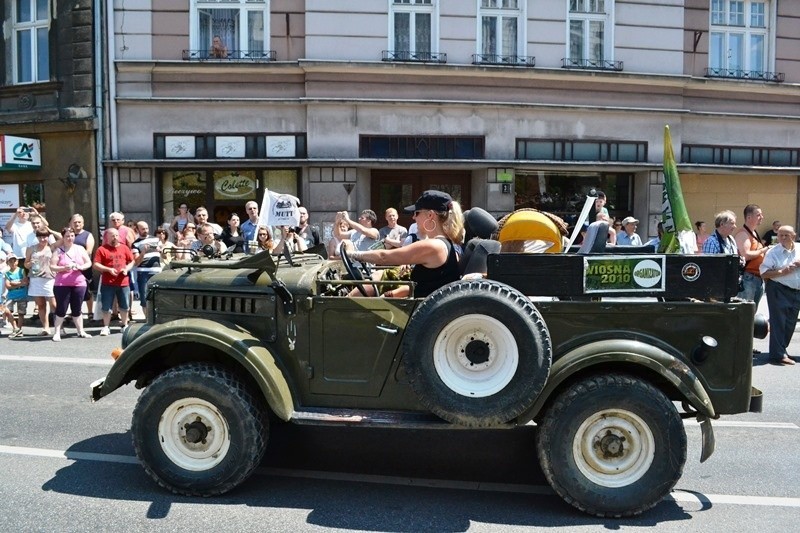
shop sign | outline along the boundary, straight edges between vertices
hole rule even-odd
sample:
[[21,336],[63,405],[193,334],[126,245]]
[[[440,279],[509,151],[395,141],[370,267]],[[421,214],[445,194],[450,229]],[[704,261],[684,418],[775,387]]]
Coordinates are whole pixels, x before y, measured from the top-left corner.
[[15,209],[19,207],[20,191],[20,184],[2,184],[0,187],[0,209]]
[[268,158],[291,158],[295,157],[296,151],[296,141],[295,136],[266,136],[266,154]]
[[214,174],[214,198],[217,200],[226,200],[231,199],[240,200],[244,199],[249,200],[254,200],[256,196],[257,183],[255,179],[249,176],[243,175],[236,172],[222,175]]
[[245,158],[245,136],[217,136],[215,140],[216,150],[216,157],[221,158]]
[[0,136],[0,170],[35,169],[41,169],[41,149],[39,140],[6,135]]
[[165,158],[195,158],[195,136],[165,136]]
[[665,291],[665,256],[644,255],[640,256],[623,256],[613,257],[605,256],[601,258],[584,257],[584,293],[644,292]]

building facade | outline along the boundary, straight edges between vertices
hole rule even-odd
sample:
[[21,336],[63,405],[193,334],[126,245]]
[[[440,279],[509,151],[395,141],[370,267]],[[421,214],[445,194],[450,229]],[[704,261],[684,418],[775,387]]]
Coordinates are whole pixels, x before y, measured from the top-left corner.
[[296,194],[326,230],[336,211],[407,206],[426,187],[450,191],[465,207],[479,206],[499,215],[520,207],[536,207],[571,217],[590,189],[604,189],[612,216],[633,215],[648,222],[639,228],[643,237],[652,236],[660,216],[664,126],[669,124],[690,217],[712,221],[716,211],[758,202],[768,218],[797,224],[800,108],[800,4],[784,0],[665,0],[658,2],[611,0],[262,0],[108,0],[113,6],[113,31],[108,34],[109,154],[103,159],[109,201],[132,217],[159,223],[171,220],[180,202],[206,206],[220,224],[249,200],[260,200],[265,189]]
[[97,229],[98,199],[98,174],[103,169],[98,164],[98,137],[99,119],[96,87],[100,83],[95,66],[95,56],[103,50],[98,44],[99,14],[91,0],[74,0],[70,2],[50,2],[46,0],[14,0],[3,2],[3,38],[0,42],[0,63],[2,67],[2,82],[0,86],[0,143],[2,147],[0,159],[0,227],[4,226],[18,206],[32,206],[44,214],[53,229],[60,230],[76,212],[84,215],[87,228]]

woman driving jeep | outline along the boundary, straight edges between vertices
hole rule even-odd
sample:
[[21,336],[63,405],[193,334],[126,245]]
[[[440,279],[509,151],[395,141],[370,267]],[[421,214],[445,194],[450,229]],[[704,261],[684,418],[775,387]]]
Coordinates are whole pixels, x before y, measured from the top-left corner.
[[[461,245],[463,238],[463,215],[459,204],[446,193],[434,190],[427,190],[421,195],[414,204],[406,207],[405,212],[412,213],[421,238],[416,242],[400,248],[385,250],[351,251],[345,248],[347,257],[358,262],[379,265],[414,265],[411,271],[410,280],[416,283],[414,297],[426,297],[441,286],[459,279],[458,258],[455,245]],[[407,297],[411,290],[407,284],[382,293],[386,297]],[[376,287],[368,283],[353,290],[349,296],[359,293],[367,296],[375,296]]]

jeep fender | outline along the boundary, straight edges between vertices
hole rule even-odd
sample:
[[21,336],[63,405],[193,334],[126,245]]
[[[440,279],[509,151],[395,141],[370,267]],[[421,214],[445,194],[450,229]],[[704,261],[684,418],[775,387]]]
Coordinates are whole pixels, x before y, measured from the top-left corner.
[[[220,351],[231,357],[245,372],[249,373],[258,385],[268,405],[280,419],[289,420],[294,408],[290,389],[283,373],[278,367],[272,354],[264,344],[248,332],[228,323],[196,318],[190,318],[171,321],[166,323],[143,327],[139,334],[124,350],[109,372],[102,385],[99,397],[109,394],[121,386],[137,378],[140,372],[148,366],[148,358],[157,357],[157,352],[160,348],[177,343],[197,343]],[[191,354],[187,354],[185,361],[192,361]]]
[[607,339],[582,345],[568,352],[553,362],[547,385],[530,410],[521,416],[527,421],[537,415],[553,392],[569,377],[597,365],[613,364],[618,371],[622,365],[629,367],[639,366],[656,373],[669,382],[683,397],[691,405],[702,415],[712,419],[716,418],[715,411],[709,396],[695,373],[683,362],[660,348],[636,340],[616,339]]

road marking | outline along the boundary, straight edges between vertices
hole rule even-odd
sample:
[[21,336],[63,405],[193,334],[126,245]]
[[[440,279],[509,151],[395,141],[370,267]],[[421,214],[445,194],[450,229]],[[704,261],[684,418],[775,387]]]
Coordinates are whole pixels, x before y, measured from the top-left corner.
[[[555,492],[548,486],[443,480],[380,475],[358,474],[305,470],[296,470],[268,467],[255,469],[258,475],[276,476],[305,479],[368,483],[390,485],[490,492],[500,492],[556,496]],[[675,489],[665,499],[683,503],[744,505],[800,508],[800,498],[707,494],[681,489]],[[137,457],[121,455],[0,445],[0,454],[54,458],[70,460],[83,460],[112,463],[139,464]]]
[[788,507],[800,507],[800,498],[747,496],[730,495],[705,494],[677,489],[672,491],[669,497],[678,502],[704,504],[708,503],[715,504],[746,505],[765,506]]
[[0,355],[0,361],[32,362],[51,363],[66,363],[71,364],[94,365],[111,366],[114,362],[109,355],[108,359],[96,359],[84,358],[62,357],[31,356]]
[[[711,422],[713,427],[739,427],[748,428],[771,429],[800,429],[800,426],[793,423],[765,422],[747,421],[737,421],[713,420]],[[699,426],[699,423],[693,419],[683,421],[686,426]]]
[[138,464],[137,458],[132,456],[86,452],[82,452],[67,450],[58,450],[37,448],[8,446],[0,445],[0,453],[12,455],[19,455],[41,457],[58,458],[72,460],[84,460],[115,463]]

